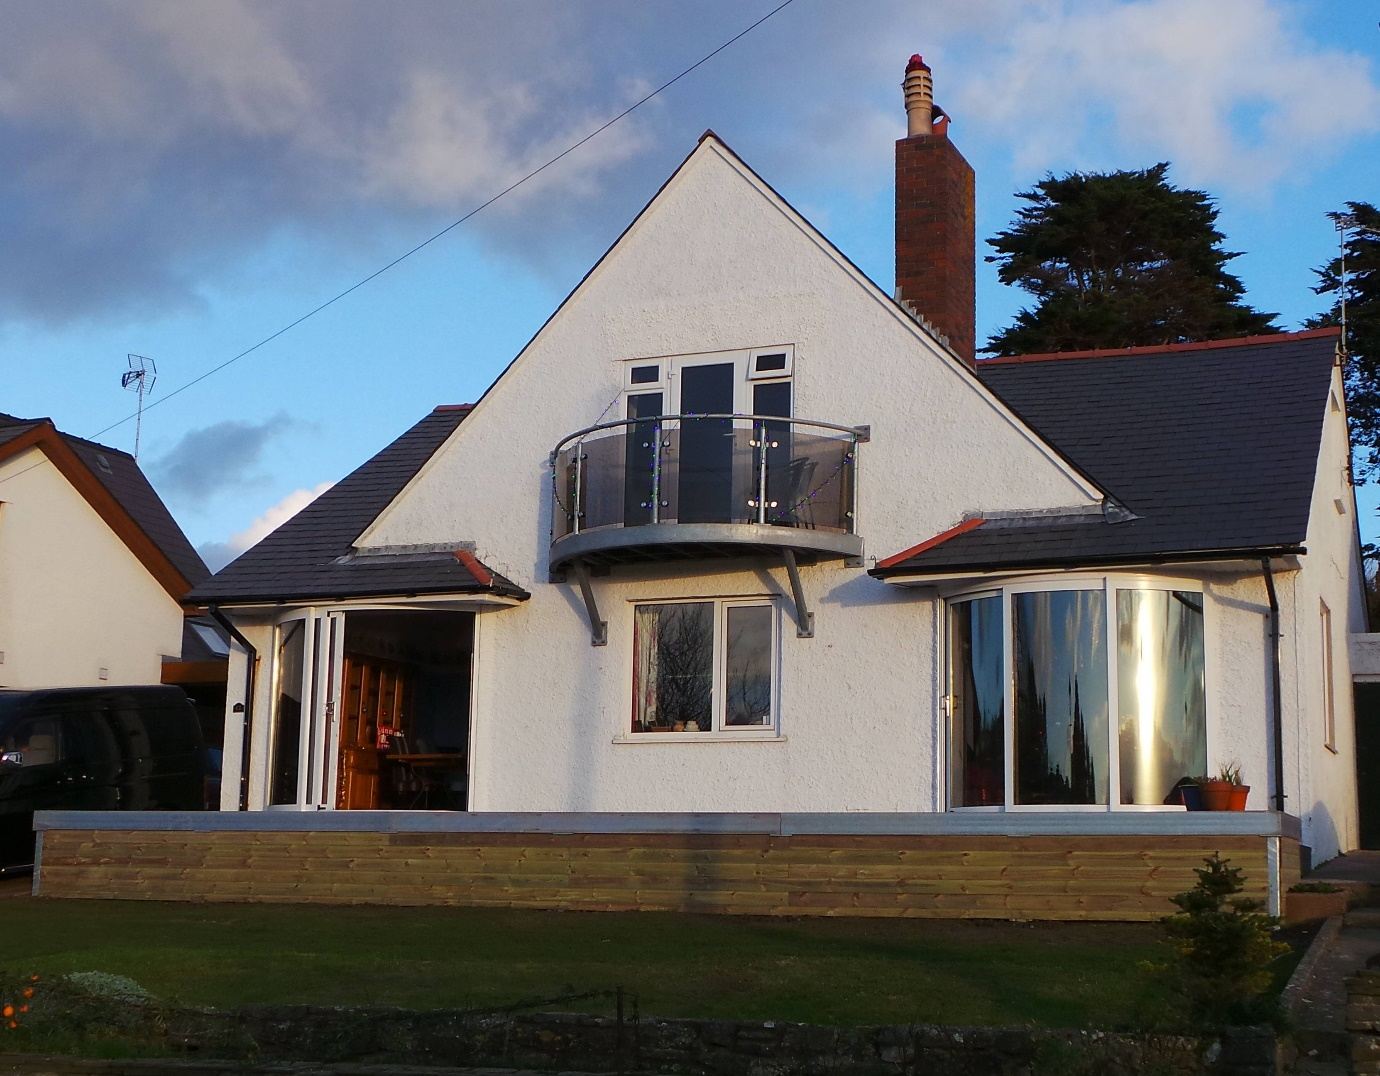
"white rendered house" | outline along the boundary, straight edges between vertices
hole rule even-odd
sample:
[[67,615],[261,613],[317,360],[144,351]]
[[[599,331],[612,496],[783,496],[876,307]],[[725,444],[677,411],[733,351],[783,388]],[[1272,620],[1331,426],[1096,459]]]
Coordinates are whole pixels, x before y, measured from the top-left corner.
[[929,832],[1172,834],[1205,830],[1171,795],[1177,782],[1237,761],[1248,784],[1251,831],[1302,843],[1317,861],[1355,847],[1358,834],[1347,633],[1365,630],[1361,569],[1336,335],[1317,332],[1101,353],[973,361],[972,176],[909,76],[910,136],[898,143],[898,299],[881,290],[711,132],[475,405],[439,408],[194,593],[238,632],[229,675],[222,810],[670,813],[905,818]]
[[160,683],[166,661],[182,656],[184,645],[183,599],[192,586],[210,577],[207,569],[130,454],[58,431],[50,420],[0,415],[0,688],[16,689]]

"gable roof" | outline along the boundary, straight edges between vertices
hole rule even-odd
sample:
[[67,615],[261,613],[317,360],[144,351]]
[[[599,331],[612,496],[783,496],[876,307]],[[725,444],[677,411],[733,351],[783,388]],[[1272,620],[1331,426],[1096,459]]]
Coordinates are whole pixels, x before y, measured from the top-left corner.
[[439,407],[206,582],[192,590],[190,601],[214,603],[242,603],[306,598],[488,592],[519,598],[529,597],[523,589],[480,563],[468,550],[411,550],[356,554],[355,540],[469,414],[471,405]]
[[[686,156],[489,385],[471,406],[477,410],[487,406],[490,396],[576,298],[695,162],[705,154],[711,154],[728,164],[815,244],[917,340],[923,339],[934,347],[936,359],[946,370],[974,386],[979,396],[1044,454],[1091,498],[1102,495],[1094,479],[1058,448],[1042,438],[997,396],[985,390],[970,364],[958,355],[935,329],[882,288],[714,131],[707,128],[700,136],[694,149]],[[376,515],[381,518],[390,505],[385,503]],[[407,482],[397,490],[399,496],[407,492]]]
[[1336,329],[1197,344],[1017,357],[981,361],[977,373],[988,387],[1113,494],[1119,508],[1105,514],[1000,516],[878,562],[874,576],[939,574],[971,569],[1056,567],[1159,560],[1185,556],[1222,557],[1303,551],[1336,352]]
[[191,587],[209,577],[209,571],[132,456],[123,451],[59,431],[49,418],[23,419],[0,412],[0,462],[14,457],[30,448],[39,449],[174,598],[180,601]]

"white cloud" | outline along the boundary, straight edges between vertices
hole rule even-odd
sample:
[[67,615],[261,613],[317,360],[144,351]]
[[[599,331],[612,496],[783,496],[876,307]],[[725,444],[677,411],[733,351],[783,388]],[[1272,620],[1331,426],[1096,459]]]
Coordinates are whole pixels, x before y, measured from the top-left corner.
[[1298,8],[1280,0],[1139,0],[1131,3],[1057,3],[1028,9],[979,46],[985,57],[976,76],[953,72],[954,90],[949,95],[959,116],[1009,139],[1016,170],[1026,172],[1106,165],[1106,143],[1136,153],[1136,163],[1169,158],[1180,175],[1193,182],[1264,192],[1292,173],[1304,177],[1319,160],[1380,129],[1380,89],[1364,54],[1329,48],[1312,38]]
[[245,529],[231,536],[228,544],[242,552],[256,544],[334,485],[334,482],[323,482],[312,488],[301,488],[293,491],[258,517]]
[[253,520],[246,528],[232,535],[226,541],[207,543],[199,547],[198,551],[212,571],[216,571],[262,540],[333,486],[334,482],[323,482],[312,488],[300,488],[293,491]]
[[[587,50],[595,44],[581,27],[594,13],[527,4],[427,8],[303,2],[287,5],[231,0],[107,0],[73,8],[45,5],[7,11],[0,41],[0,138],[15,166],[0,171],[0,199],[14,224],[0,250],[0,314],[58,322],[111,308],[195,303],[198,278],[218,264],[236,261],[282,233],[316,234],[324,243],[370,242],[403,222],[414,235],[487,199],[632,101],[640,82],[634,77],[606,78],[606,72],[562,55],[556,43],[566,31]],[[639,114],[561,162],[558,181],[576,221],[647,141]],[[521,251],[521,208],[541,184],[533,182],[475,224],[482,234]]]

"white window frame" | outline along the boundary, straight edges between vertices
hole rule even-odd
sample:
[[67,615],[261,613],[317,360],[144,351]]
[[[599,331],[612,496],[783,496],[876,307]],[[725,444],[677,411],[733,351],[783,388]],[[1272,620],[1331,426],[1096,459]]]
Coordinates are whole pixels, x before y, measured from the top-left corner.
[[[265,730],[261,793],[254,799],[260,809],[270,811],[337,810],[340,726],[345,618],[352,612],[408,612],[434,610],[480,613],[485,607],[466,602],[376,602],[366,600],[326,606],[303,606],[281,614],[273,620],[272,649],[267,665],[269,692]],[[297,802],[290,804],[271,804],[274,754],[273,734],[278,702],[278,657],[281,635],[285,625],[297,620],[305,621],[303,676],[303,729],[299,731]],[[466,810],[473,810],[475,778],[474,760],[477,741],[480,633],[483,617],[476,614],[470,668],[471,684],[468,715],[468,781]]]
[[1321,664],[1323,715],[1323,746],[1335,755],[1339,753],[1336,741],[1335,674],[1334,641],[1331,610],[1324,598],[1320,598]]
[[[780,725],[781,703],[780,699],[782,635],[780,602],[773,596],[689,596],[657,599],[628,598],[628,638],[631,643],[631,663],[628,669],[626,698],[614,742],[635,744],[650,743],[690,743],[782,740]],[[639,606],[690,605],[713,604],[713,705],[711,730],[695,732],[634,732],[632,727],[637,701],[632,690],[633,674],[637,659],[636,611]],[[764,607],[771,609],[770,667],[771,671],[771,712],[767,725],[729,726],[725,724],[727,668],[727,620],[729,608]]]
[[[680,400],[679,377],[681,371],[689,367],[732,363],[735,368],[733,414],[752,414],[753,386],[763,382],[794,380],[794,343],[739,349],[688,354],[619,359],[621,365],[622,403],[620,414],[627,416],[627,397],[654,392],[663,392],[663,408],[670,414],[684,413]],[[774,354],[786,354],[786,365],[784,370],[755,371],[756,360],[759,355]],[[658,381],[635,384],[631,381],[633,369],[657,364],[660,376]]]
[[[625,394],[631,395],[664,390],[667,382],[668,360],[662,357],[646,359],[630,359],[624,361],[623,384]],[[649,366],[657,366],[658,377],[653,381],[633,383],[633,371]]]
[[[269,701],[263,787],[263,809],[267,811],[298,811],[315,809],[311,800],[308,775],[315,743],[313,704],[315,677],[315,610],[307,606],[284,614],[274,620],[269,668]],[[302,621],[303,649],[300,690],[301,694],[297,749],[297,789],[292,803],[272,803],[274,773],[278,748],[277,727],[281,694],[280,683],[283,671],[280,662],[282,641],[287,626],[298,621]]]
[[[748,354],[747,369],[747,381],[771,380],[787,380],[793,378],[794,350],[793,344],[752,349]],[[785,366],[778,370],[757,370],[758,358],[765,355],[777,355],[785,353]]]
[[[1213,759],[1215,719],[1213,654],[1214,615],[1201,580],[1134,573],[1117,573],[1101,575],[1072,575],[1053,578],[1021,578],[944,595],[942,642],[944,686],[940,709],[943,726],[942,804],[947,812],[976,813],[1098,813],[1117,812],[1146,813],[1183,811],[1183,807],[1160,804],[1121,804],[1119,745],[1115,715],[1119,679],[1115,605],[1117,590],[1196,592],[1203,600],[1205,711],[1205,758]],[[1101,591],[1104,596],[1108,727],[1107,732],[1108,804],[1018,804],[1014,802],[1015,722],[1015,680],[1012,666],[1014,637],[1011,595],[1063,591]],[[1000,596],[1002,604],[1004,779],[1004,804],[968,807],[952,805],[953,724],[952,719],[952,658],[949,607],[960,602]]]

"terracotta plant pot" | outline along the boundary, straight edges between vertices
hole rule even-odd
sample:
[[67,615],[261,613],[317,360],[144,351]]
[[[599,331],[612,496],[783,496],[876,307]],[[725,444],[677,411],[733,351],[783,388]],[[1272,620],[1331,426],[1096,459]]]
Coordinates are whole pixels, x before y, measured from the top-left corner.
[[1234,811],[1245,811],[1248,797],[1250,790],[1250,786],[1240,785],[1236,786],[1231,786],[1229,794],[1229,804],[1228,809]]
[[1201,785],[1202,791],[1203,809],[1210,811],[1225,811],[1230,809],[1231,793],[1233,786],[1222,780],[1210,780]]

